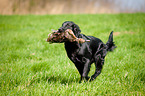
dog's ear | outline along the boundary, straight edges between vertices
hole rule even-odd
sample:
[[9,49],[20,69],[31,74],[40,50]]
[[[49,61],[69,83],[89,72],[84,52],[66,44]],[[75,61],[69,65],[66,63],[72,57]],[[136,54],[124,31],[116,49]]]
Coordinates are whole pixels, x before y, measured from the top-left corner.
[[78,25],[74,24],[73,25],[73,31],[77,38],[78,36],[81,32],[81,31]]

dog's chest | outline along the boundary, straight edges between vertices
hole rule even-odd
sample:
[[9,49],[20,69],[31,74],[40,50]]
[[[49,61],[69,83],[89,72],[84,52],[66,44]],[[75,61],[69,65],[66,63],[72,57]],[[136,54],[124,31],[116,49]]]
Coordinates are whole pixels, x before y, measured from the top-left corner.
[[69,45],[71,46],[65,45],[65,46],[67,53],[68,57],[75,63],[84,63],[85,61],[84,57],[85,58],[90,58],[91,56],[92,58],[91,53],[89,49],[85,44],[82,44],[77,46],[73,45],[75,46]]

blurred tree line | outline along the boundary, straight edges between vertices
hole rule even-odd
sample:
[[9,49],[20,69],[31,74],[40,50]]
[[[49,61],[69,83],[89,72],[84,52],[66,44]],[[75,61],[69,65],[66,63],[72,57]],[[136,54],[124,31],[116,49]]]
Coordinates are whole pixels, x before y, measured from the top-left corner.
[[0,0],[0,14],[81,14],[85,13],[89,14],[89,13],[93,14],[98,13],[120,13],[124,12],[128,13],[137,12],[145,12],[145,0]]

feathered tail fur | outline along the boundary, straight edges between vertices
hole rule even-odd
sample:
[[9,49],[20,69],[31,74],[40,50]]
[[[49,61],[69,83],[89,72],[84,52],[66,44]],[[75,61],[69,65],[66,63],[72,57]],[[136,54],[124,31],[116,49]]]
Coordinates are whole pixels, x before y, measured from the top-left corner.
[[113,41],[113,31],[112,31],[109,36],[109,38],[106,44],[107,46],[107,51],[113,51],[116,47]]

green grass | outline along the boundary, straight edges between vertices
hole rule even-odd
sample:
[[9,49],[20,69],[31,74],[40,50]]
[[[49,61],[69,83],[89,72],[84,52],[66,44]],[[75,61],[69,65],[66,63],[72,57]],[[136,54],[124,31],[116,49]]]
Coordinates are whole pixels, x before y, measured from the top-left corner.
[[[51,95],[58,96],[56,95],[67,96],[81,96],[86,95],[90,96],[103,95],[127,95],[131,96],[134,95],[136,96],[145,95],[145,31],[145,13],[136,13],[134,14],[107,14],[85,15],[41,15],[28,15],[22,16],[14,15],[10,16],[0,15],[0,95],[3,96],[8,95],[31,96],[43,96]],[[45,41],[48,35],[51,31],[51,29],[58,29],[64,21],[68,20],[73,21],[79,25],[83,33],[87,35],[91,35],[99,38],[105,43],[107,42],[109,34],[114,29],[114,40],[117,47],[113,52],[108,53],[105,59],[105,63],[102,72],[93,82],[79,83],[80,76],[77,70],[72,62],[68,58],[65,51],[63,44],[50,44]],[[94,70],[94,65],[92,65],[91,71],[89,75],[93,74]]]

